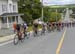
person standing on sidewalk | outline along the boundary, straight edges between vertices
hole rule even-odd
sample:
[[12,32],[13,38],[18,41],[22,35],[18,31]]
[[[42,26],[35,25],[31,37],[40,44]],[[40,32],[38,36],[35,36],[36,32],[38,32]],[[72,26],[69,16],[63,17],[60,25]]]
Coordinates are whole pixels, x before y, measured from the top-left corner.
[[14,21],[13,26],[14,34],[16,31],[17,23],[15,22]]

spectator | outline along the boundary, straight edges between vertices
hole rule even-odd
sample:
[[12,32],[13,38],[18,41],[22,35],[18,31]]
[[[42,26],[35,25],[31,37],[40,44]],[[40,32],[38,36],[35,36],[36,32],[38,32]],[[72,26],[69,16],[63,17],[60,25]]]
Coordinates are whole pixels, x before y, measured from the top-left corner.
[[16,25],[17,25],[15,21],[13,24],[13,26],[14,34],[16,31]]

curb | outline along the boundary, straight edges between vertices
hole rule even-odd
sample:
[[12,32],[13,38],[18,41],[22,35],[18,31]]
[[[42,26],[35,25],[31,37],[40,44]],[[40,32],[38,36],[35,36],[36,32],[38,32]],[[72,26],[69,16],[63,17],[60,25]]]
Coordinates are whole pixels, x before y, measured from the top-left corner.
[[[11,34],[13,35],[3,36],[5,37],[0,37],[0,44],[8,41],[12,40],[16,34]],[[28,32],[28,33],[32,34],[34,32],[32,31]],[[41,31],[41,29],[38,30]]]

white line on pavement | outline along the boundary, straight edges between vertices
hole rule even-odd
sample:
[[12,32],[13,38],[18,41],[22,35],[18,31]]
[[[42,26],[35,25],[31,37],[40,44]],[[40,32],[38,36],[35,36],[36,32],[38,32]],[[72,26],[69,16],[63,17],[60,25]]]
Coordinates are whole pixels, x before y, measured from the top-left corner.
[[13,40],[0,44],[0,46],[3,46],[12,42],[14,41]]

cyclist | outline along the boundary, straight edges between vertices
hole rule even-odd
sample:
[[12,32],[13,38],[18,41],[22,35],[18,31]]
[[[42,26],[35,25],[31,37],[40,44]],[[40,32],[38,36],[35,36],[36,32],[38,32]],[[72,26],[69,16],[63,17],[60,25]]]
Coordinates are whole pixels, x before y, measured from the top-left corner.
[[62,30],[64,27],[64,23],[62,21],[61,26]]
[[26,23],[23,24],[24,31],[24,35],[27,36],[27,31],[28,27]]
[[71,22],[69,23],[70,25],[71,28]]
[[21,34],[20,27],[22,25],[18,24],[17,23],[16,29],[19,40],[21,40],[22,32]]
[[69,23],[67,23],[67,29],[69,27]]
[[52,31],[54,31],[55,25],[54,21],[52,24]]
[[49,22],[47,23],[47,27],[48,33],[50,30],[50,28],[51,26]]
[[75,26],[75,22],[73,22],[74,28]]
[[45,33],[46,29],[46,24],[44,23],[42,23],[42,33]]
[[75,26],[75,22],[72,22],[72,26],[74,27]]
[[33,23],[33,27],[34,35],[35,37],[35,33],[37,36],[38,28],[38,23]]
[[61,22],[57,23],[60,24],[58,26],[60,31],[61,29],[61,25],[62,27]]
[[61,24],[59,23],[57,23],[57,31],[60,31]]

